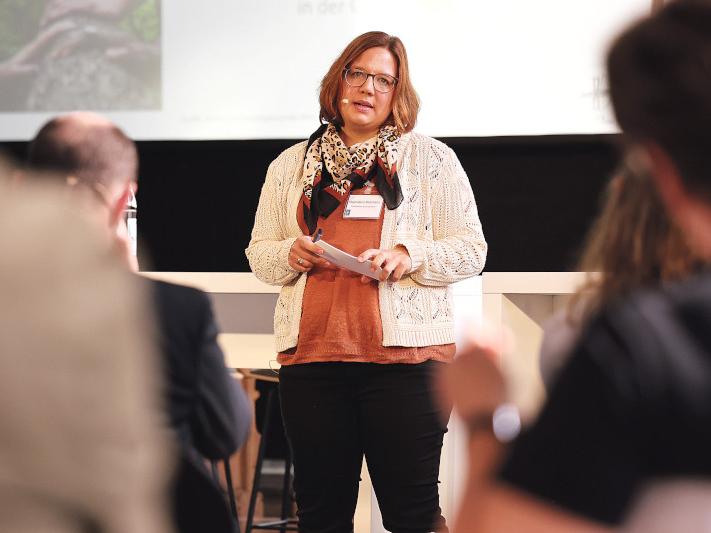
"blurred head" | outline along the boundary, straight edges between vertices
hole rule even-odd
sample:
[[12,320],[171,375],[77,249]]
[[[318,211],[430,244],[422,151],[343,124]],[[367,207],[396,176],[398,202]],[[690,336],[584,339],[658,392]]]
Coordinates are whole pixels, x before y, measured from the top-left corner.
[[[368,32],[357,37],[347,46],[331,66],[321,83],[320,98],[320,120],[349,128],[372,131],[384,124],[396,125],[401,132],[411,131],[414,127],[419,109],[419,100],[410,80],[406,50],[399,38],[382,32]],[[395,84],[389,86],[386,81]],[[350,102],[343,103],[344,98]]]
[[615,114],[629,145],[657,182],[662,199],[674,219],[687,234],[691,242],[705,255],[711,257],[711,2],[707,0],[678,0],[670,3],[654,15],[641,21],[622,34],[613,45],[608,55],[608,73],[610,94]]
[[120,221],[128,198],[137,178],[138,158],[135,144],[114,124],[102,116],[86,112],[76,112],[54,118],[44,125],[29,145],[28,166],[38,176],[44,176],[54,180],[59,179],[95,201],[97,209],[107,211],[109,227],[114,228]]
[[612,300],[640,288],[656,286],[662,283],[683,279],[703,267],[703,261],[690,247],[681,231],[667,216],[652,177],[624,165],[609,183],[603,196],[601,209],[589,232],[578,267],[578,271],[595,273],[578,294],[584,298],[583,314],[587,316]]
[[66,208],[64,188],[28,179],[5,194],[0,193],[0,322],[0,419],[4,438],[0,439],[1,504],[0,531],[169,531],[162,525],[171,446],[160,423],[159,359],[153,344],[152,315],[141,286],[103,245],[102,236],[80,213]]

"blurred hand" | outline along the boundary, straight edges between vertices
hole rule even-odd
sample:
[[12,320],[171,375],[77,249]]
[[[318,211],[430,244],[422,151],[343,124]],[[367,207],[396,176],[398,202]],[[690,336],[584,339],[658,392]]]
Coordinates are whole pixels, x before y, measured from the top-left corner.
[[311,270],[316,266],[326,267],[331,265],[328,261],[319,255],[325,253],[317,244],[313,243],[310,236],[304,235],[295,240],[289,252],[288,261],[289,267],[298,272],[307,272]]
[[453,362],[445,366],[441,372],[437,389],[440,393],[439,401],[443,410],[449,409],[453,404],[454,408],[463,419],[490,413],[507,400],[507,389],[504,377],[499,366],[500,355],[504,349],[506,338],[503,331],[494,333],[490,332],[478,336],[458,352]]
[[[368,249],[358,256],[358,262],[364,262],[368,260],[372,260],[371,271],[376,272],[378,267],[383,268],[380,277],[380,281],[399,281],[403,275],[411,270],[412,266],[412,261],[407,250],[404,246],[399,245],[390,250]],[[372,281],[372,278],[362,275],[361,280],[364,284]]]

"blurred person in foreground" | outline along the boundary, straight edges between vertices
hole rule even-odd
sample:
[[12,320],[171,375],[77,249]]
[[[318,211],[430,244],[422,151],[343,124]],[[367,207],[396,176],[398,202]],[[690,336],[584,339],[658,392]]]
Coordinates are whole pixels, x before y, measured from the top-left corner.
[[624,164],[609,182],[604,193],[600,212],[589,230],[576,271],[587,272],[585,281],[572,297],[568,305],[549,318],[543,325],[543,338],[540,351],[540,370],[546,389],[550,389],[586,324],[601,308],[640,289],[668,285],[701,271],[707,264],[689,245],[684,235],[665,212],[661,199],[650,175],[633,171]]
[[[225,369],[223,352],[217,343],[218,330],[207,294],[196,289],[154,280],[136,279],[154,303],[165,388],[165,404],[171,426],[183,451],[198,467],[203,468],[203,459],[219,460],[229,457],[246,440],[251,424],[251,406],[244,391]],[[85,200],[84,205],[98,228],[103,230],[125,259],[130,256],[121,230],[125,206],[137,178],[138,159],[135,144],[117,127],[105,118],[92,113],[76,112],[54,118],[44,125],[30,144],[28,166],[36,172],[46,172],[50,180],[60,179],[69,190],[81,195]],[[189,516],[177,522],[182,531],[191,530],[185,526]]]
[[67,209],[63,194],[34,186],[8,187],[0,178],[0,419],[0,531],[17,533],[47,531],[58,533],[97,531],[116,533],[159,533],[169,531],[166,494],[173,449],[160,426],[164,417],[159,402],[157,357],[149,340],[153,325],[147,307],[131,276],[96,231],[77,212]]
[[[664,289],[640,292],[603,308],[581,336],[535,424],[519,438],[500,465],[504,450],[491,426],[506,398],[505,384],[495,363],[498,347],[475,345],[462,353],[444,377],[459,413],[469,423],[470,470],[468,484],[455,526],[456,532],[606,532],[624,524],[637,498],[648,486],[693,478],[711,480],[711,274],[704,274]],[[608,76],[613,107],[626,141],[628,166],[635,174],[648,175],[655,181],[664,205],[698,254],[711,257],[711,3],[707,0],[679,0],[631,27],[617,39],[608,55]],[[708,503],[680,517],[666,531],[708,531]]]

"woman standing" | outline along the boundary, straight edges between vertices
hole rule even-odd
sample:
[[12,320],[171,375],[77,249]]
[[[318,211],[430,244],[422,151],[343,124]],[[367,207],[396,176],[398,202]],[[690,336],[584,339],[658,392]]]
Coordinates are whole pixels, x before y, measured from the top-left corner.
[[[280,393],[285,427],[294,453],[295,489],[302,532],[351,532],[363,455],[366,459],[386,529],[395,532],[427,532],[443,526],[437,486],[440,455],[446,424],[435,406],[430,381],[438,366],[451,360],[454,354],[451,284],[481,273],[487,250],[469,180],[452,150],[436,140],[412,132],[420,104],[409,78],[407,55],[400,39],[380,32],[368,32],[354,39],[334,62],[320,84],[320,120],[325,123],[309,139],[286,150],[269,166],[247,254],[253,273],[264,282],[282,286],[274,321],[280,371]],[[325,241],[382,269],[379,281],[328,265],[310,236],[319,228]]]

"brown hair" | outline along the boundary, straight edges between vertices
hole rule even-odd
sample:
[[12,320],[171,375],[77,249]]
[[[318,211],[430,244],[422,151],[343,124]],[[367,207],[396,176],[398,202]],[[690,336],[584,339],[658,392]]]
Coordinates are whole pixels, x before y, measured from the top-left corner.
[[617,120],[628,140],[637,143],[652,141],[662,147],[672,159],[686,188],[711,204],[711,3],[707,0],[676,0],[667,4],[654,15],[646,18],[631,27],[617,38],[608,53],[607,66],[610,97]]
[[404,133],[412,130],[416,122],[419,109],[419,99],[410,79],[408,62],[405,47],[399,38],[383,32],[374,31],[362,34],[350,42],[331,66],[321,82],[319,98],[320,108],[319,120],[323,122],[330,122],[336,125],[343,125],[343,120],[338,110],[338,104],[340,84],[345,71],[358,56],[370,48],[379,47],[387,48],[393,55],[397,63],[397,75],[398,81],[394,89],[392,114],[386,119],[386,124],[393,124]]
[[674,226],[664,210],[651,176],[623,166],[610,181],[602,198],[602,207],[587,236],[577,270],[589,273],[586,281],[573,297],[569,311],[569,318],[580,318],[585,320],[607,303],[636,289],[658,285],[662,283],[679,280],[701,269],[704,263],[687,244],[681,232]]
[[53,118],[42,127],[30,144],[27,163],[31,170],[42,172],[51,172],[53,176],[62,179],[71,174],[80,178],[86,184],[109,188],[117,182],[122,185],[137,179],[138,167],[138,156],[135,143],[124,134],[122,130],[112,124],[83,125],[70,115]]

